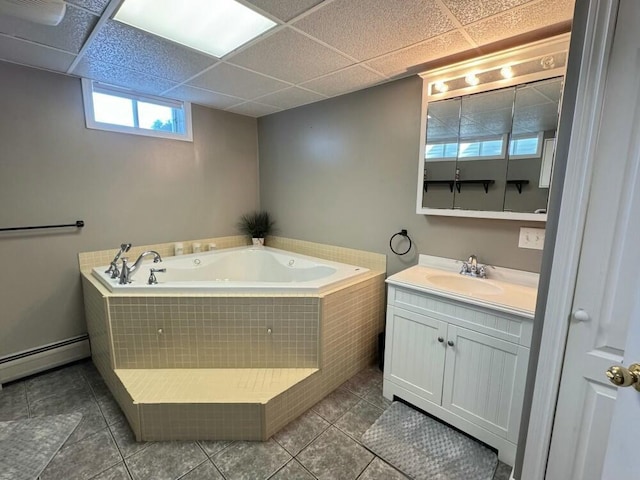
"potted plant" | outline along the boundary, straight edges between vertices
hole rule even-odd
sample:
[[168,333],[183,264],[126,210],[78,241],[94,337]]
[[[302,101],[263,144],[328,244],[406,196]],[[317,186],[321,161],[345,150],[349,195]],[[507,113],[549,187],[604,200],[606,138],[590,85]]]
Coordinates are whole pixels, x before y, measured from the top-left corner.
[[240,232],[251,237],[254,245],[264,245],[264,238],[268,235],[273,232],[275,222],[266,211],[256,211],[242,215],[237,225]]

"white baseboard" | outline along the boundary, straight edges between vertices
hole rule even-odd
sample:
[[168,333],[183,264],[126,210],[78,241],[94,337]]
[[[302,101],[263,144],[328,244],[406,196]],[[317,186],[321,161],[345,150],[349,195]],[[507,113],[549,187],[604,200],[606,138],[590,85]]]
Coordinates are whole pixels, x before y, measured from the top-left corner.
[[0,390],[2,384],[15,380],[84,358],[90,357],[91,354],[89,341],[86,335],[23,352],[7,357],[0,359]]

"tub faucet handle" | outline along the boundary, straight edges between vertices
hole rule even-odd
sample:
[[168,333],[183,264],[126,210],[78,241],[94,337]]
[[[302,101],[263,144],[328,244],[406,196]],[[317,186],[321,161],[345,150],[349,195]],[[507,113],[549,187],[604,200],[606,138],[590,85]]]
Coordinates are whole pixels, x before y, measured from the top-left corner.
[[155,273],[164,273],[166,272],[166,268],[157,269],[155,268],[151,268],[150,271],[150,275],[148,279],[148,283],[149,285],[153,285],[158,283]]

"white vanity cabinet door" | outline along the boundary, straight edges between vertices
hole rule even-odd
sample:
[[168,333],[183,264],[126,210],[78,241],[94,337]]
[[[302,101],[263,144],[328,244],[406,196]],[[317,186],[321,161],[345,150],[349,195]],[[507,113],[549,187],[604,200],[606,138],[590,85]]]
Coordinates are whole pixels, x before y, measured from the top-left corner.
[[386,349],[385,362],[385,377],[399,386],[429,401],[440,404],[442,395],[443,377],[446,348],[447,324],[436,319],[404,310],[393,306],[388,306],[387,317],[386,345],[392,347]]
[[442,407],[497,435],[515,443],[517,441],[529,354],[528,348],[454,325],[449,325],[447,332],[447,343]]

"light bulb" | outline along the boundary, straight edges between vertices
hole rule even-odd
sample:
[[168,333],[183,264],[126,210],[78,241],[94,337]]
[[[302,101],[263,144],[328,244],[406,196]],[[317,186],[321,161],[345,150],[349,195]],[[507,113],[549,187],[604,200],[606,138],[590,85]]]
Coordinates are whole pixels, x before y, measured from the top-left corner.
[[500,71],[500,73],[504,79],[509,79],[513,77],[514,75],[513,69],[509,66],[504,66]]
[[448,91],[449,88],[447,84],[441,81],[437,81],[439,82],[435,82],[433,86],[436,91],[440,93],[444,93]]
[[475,86],[480,83],[480,79],[473,73],[469,73],[465,78],[465,82],[469,85],[471,86]]

